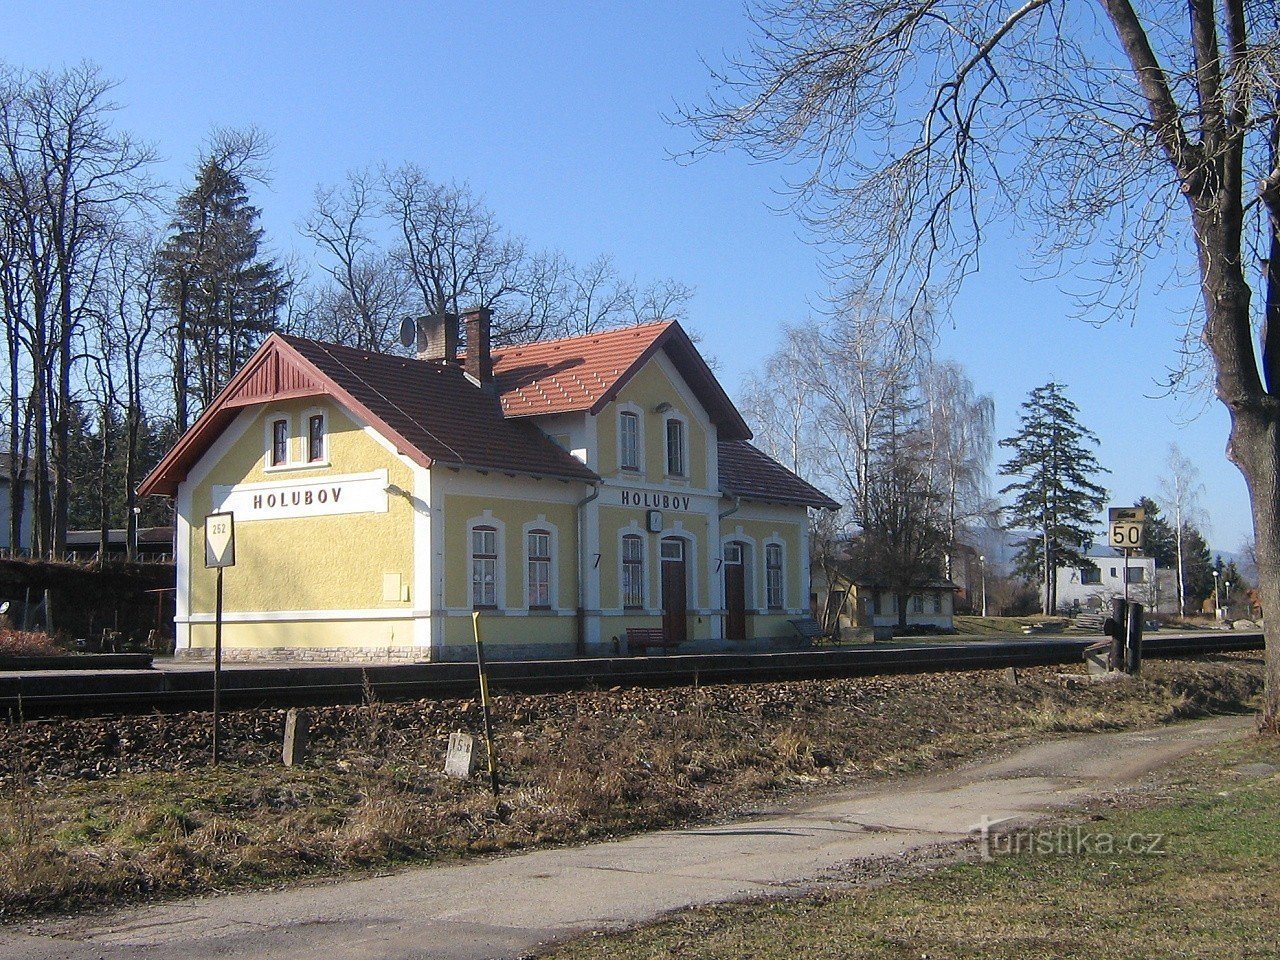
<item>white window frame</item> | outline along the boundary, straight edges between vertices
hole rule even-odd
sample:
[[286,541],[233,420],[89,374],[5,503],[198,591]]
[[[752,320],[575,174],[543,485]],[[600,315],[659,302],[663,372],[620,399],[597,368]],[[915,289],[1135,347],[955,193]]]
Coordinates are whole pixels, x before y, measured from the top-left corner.
[[[311,468],[320,468],[329,467],[331,463],[330,434],[330,419],[327,411],[319,407],[313,407],[304,411],[301,417],[301,423],[306,430],[300,440],[303,455],[297,465]],[[321,430],[322,456],[317,460],[311,460],[310,455],[310,430],[311,420],[316,417],[320,417],[322,421]]]
[[[544,514],[539,514],[536,519],[524,524],[522,528],[523,575],[523,586],[524,608],[528,610],[555,610],[559,608],[559,588],[558,575],[559,557],[558,528],[547,520]],[[530,575],[529,537],[535,531],[545,532],[549,538],[549,565],[548,576],[549,604],[534,606],[532,602]]]
[[[617,405],[617,461],[619,471],[645,474],[645,422],[644,409],[634,404],[627,403]],[[624,448],[624,433],[623,428],[624,414],[634,416],[636,420],[636,438],[635,461],[634,467],[625,465]]]
[[[485,510],[481,516],[471,518],[467,524],[467,562],[465,566],[467,605],[469,609],[506,609],[505,558],[506,535],[504,522],[492,516],[491,510]],[[478,605],[475,602],[474,579],[474,532],[478,527],[491,528],[494,532],[495,547],[494,594],[494,606]]]
[[[618,550],[618,608],[625,611],[649,609],[649,574],[648,536],[633,524],[619,531]],[[625,563],[625,545],[628,538],[636,538],[640,544],[640,578],[641,602],[639,606],[628,606],[626,602],[625,578],[623,574]]]
[[[691,479],[690,447],[689,426],[688,419],[682,414],[672,411],[664,415],[662,432],[664,477],[671,479],[686,480]],[[671,465],[669,431],[671,422],[680,423],[680,454],[682,471],[678,472],[672,472]]]
[[[786,569],[786,552],[785,543],[779,539],[773,538],[766,541],[764,545],[764,563],[765,609],[770,610],[787,610]],[[772,603],[771,591],[769,579],[772,569],[778,570],[778,604]],[[771,567],[769,561],[770,554],[776,548],[779,565],[775,568]]]
[[[287,470],[297,466],[293,455],[294,439],[293,418],[292,414],[277,411],[267,415],[264,421],[264,472],[269,472]],[[282,420],[286,425],[286,441],[285,450],[286,456],[284,462],[278,464],[274,463],[275,439],[275,425]]]

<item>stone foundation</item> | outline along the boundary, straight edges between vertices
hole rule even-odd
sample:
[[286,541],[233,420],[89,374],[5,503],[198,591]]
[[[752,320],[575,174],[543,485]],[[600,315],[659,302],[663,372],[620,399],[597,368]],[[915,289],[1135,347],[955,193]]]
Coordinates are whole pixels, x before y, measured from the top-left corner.
[[[224,647],[223,662],[282,662],[352,664],[386,662],[403,663],[426,662],[431,659],[430,650],[424,647],[406,646],[386,647],[336,647],[318,648],[289,646],[285,647],[254,648]],[[175,660],[191,662],[212,662],[214,651],[210,646],[175,650]]]

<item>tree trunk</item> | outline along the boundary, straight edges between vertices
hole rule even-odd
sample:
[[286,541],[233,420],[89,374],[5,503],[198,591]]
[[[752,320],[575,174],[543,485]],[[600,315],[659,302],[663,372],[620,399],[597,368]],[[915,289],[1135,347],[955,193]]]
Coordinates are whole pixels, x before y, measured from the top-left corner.
[[1243,412],[1234,411],[1229,454],[1244,475],[1250,493],[1257,556],[1258,590],[1264,617],[1266,672],[1262,723],[1270,730],[1280,733],[1280,417],[1272,407],[1262,410]]

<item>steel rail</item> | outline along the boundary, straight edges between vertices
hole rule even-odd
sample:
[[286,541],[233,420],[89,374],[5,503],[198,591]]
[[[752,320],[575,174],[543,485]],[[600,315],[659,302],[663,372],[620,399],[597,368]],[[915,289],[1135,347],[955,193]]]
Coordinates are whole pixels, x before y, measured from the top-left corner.
[[[546,661],[494,661],[489,665],[494,692],[511,694],[619,687],[667,687],[714,683],[748,683],[1079,664],[1092,639],[1071,637],[881,645],[786,653],[674,655]],[[222,697],[227,708],[240,709],[359,703],[370,693],[379,700],[471,698],[479,690],[474,667],[456,662],[420,664],[353,666],[281,666],[223,671]],[[94,716],[155,711],[173,712],[209,710],[212,696],[212,670],[174,671],[96,671],[0,675],[0,717]],[[1144,638],[1144,658],[1192,657],[1263,649],[1262,634],[1224,633],[1206,635]]]

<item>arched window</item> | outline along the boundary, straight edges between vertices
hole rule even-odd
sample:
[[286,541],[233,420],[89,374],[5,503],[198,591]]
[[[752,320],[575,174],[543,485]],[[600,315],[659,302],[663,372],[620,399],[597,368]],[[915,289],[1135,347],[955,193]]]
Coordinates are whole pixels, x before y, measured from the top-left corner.
[[643,541],[640,536],[627,535],[622,538],[621,565],[621,587],[623,608],[638,609],[644,607],[644,572]]
[[307,459],[309,463],[323,463],[326,459],[326,442],[325,419],[324,414],[319,413],[311,415],[308,419],[307,448]]
[[619,416],[619,430],[620,468],[628,470],[640,470],[640,419],[637,413],[629,411],[622,411]]
[[666,473],[671,476],[684,476],[686,472],[685,425],[682,420],[671,418],[666,421],[666,460],[667,466]]
[[766,600],[768,609],[782,609],[784,605],[784,595],[783,554],[782,545],[775,543],[770,543],[765,546],[766,576]]
[[497,531],[495,527],[477,526],[471,530],[472,544],[471,554],[472,570],[471,582],[473,606],[477,608],[493,608],[497,606]]
[[289,460],[289,419],[281,418],[273,421],[271,436],[271,466],[277,466],[287,465]]
[[551,568],[552,564],[551,547],[552,538],[549,531],[540,529],[529,530],[527,537],[528,593],[528,605],[530,609],[549,609],[552,605]]

